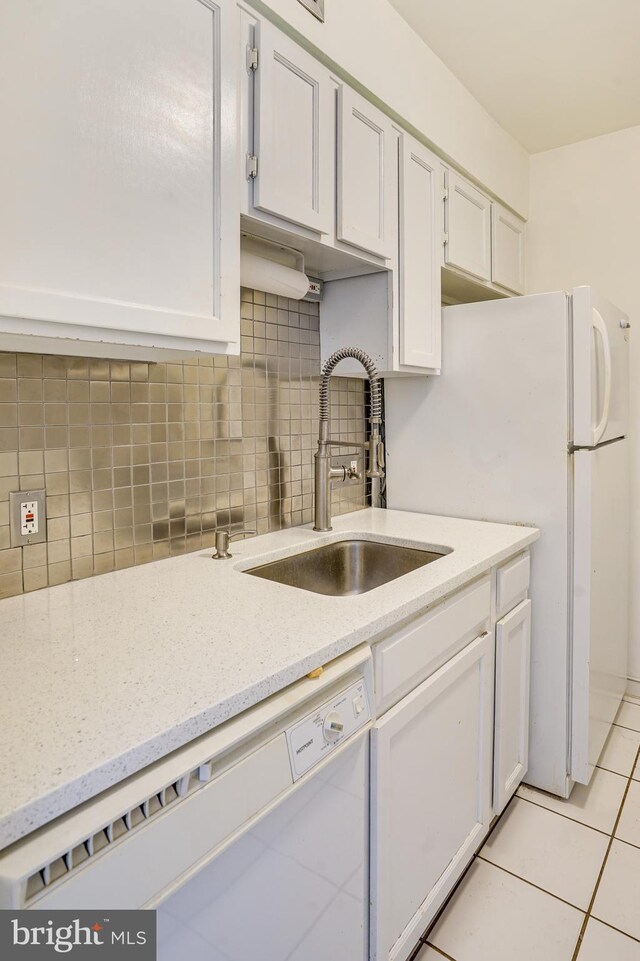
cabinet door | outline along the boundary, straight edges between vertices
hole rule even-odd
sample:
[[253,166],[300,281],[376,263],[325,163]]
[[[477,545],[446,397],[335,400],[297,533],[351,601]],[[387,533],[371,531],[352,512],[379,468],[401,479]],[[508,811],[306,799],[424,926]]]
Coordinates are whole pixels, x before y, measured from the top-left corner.
[[371,853],[372,961],[404,961],[473,855],[491,821],[492,730],[494,661],[492,636],[486,634],[478,638],[376,722],[372,732],[372,848]]
[[500,814],[517,788],[527,770],[528,762],[530,658],[531,601],[526,599],[496,625],[496,668],[494,758],[494,812]]
[[492,206],[491,216],[492,220],[492,273],[491,278],[494,283],[517,293],[524,293],[524,235],[525,227],[524,222],[499,204],[494,202]]
[[406,135],[402,135],[399,144],[400,153],[399,290],[400,364],[414,367],[439,368],[441,363],[440,233],[442,178],[440,161],[418,142]]
[[447,176],[446,221],[447,237],[445,248],[445,264],[457,268],[488,282],[491,277],[491,202],[478,190],[454,171],[448,169]]
[[393,215],[393,197],[397,181],[397,158],[395,154],[391,124],[387,117],[348,87],[341,86],[338,94],[337,239],[384,258],[392,258],[396,234]]
[[335,93],[328,72],[311,56],[268,22],[262,21],[256,25],[256,40],[259,56],[254,89],[254,152],[257,158],[257,174],[254,180],[254,207],[320,233],[329,233],[332,228],[332,183],[334,140]]
[[188,348],[189,340],[202,350],[215,341],[238,340],[239,237],[237,183],[237,85],[235,56],[237,17],[222,0],[105,0],[97,5],[79,0],[50,0],[46,3],[3,3],[0,10],[0,56],[6,81],[0,92],[0,128],[12,134],[3,138],[0,186],[0,311],[2,332],[79,339]]

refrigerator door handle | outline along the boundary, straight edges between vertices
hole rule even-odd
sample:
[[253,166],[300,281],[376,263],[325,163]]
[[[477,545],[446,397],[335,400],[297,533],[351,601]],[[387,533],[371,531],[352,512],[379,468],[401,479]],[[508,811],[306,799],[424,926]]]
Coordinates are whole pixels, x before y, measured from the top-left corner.
[[592,327],[600,336],[603,348],[604,368],[604,391],[602,415],[600,420],[593,430],[593,446],[597,445],[604,434],[608,423],[611,398],[612,372],[611,350],[606,326],[604,321],[597,309],[592,308]]

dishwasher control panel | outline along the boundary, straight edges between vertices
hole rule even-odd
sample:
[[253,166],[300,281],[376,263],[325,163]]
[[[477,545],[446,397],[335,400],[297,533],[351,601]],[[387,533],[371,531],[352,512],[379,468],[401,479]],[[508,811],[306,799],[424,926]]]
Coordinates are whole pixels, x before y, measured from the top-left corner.
[[370,721],[371,715],[368,692],[364,679],[361,678],[292,726],[286,732],[289,754],[294,782],[322,760],[338,746]]

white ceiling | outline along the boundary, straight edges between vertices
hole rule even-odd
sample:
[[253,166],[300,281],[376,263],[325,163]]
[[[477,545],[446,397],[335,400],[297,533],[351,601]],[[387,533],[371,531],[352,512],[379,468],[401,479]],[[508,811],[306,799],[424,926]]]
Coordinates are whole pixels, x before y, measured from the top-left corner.
[[530,152],[537,152],[640,124],[640,0],[389,0],[395,8],[491,114],[509,132]]

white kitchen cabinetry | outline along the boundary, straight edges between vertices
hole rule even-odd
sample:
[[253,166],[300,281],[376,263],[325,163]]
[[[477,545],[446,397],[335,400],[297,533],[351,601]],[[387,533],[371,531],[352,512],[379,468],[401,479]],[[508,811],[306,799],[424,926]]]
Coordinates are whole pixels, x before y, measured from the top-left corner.
[[[321,351],[323,359],[348,342],[360,344],[371,355],[383,375],[438,373],[441,362],[441,306],[440,265],[442,166],[434,155],[412,137],[394,129],[394,154],[398,169],[397,188],[392,206],[398,223],[393,261],[395,269],[367,276],[334,281],[326,283],[321,311]],[[337,374],[361,376],[363,370],[357,365],[344,362]]]
[[241,9],[241,56],[247,60],[242,96],[244,170],[248,188],[242,195],[243,230],[273,242],[291,245],[303,254],[308,274],[348,277],[380,269],[394,256],[397,244],[397,162],[392,124],[386,116],[349,87],[340,83],[323,65],[271,23],[255,17],[249,10]]
[[494,648],[492,635],[485,632],[383,716],[372,730],[372,850],[371,873],[372,916],[372,961],[403,961],[410,955],[418,939],[476,850],[491,822]]
[[398,254],[399,322],[399,366],[438,369],[441,365],[440,213],[440,200],[442,188],[442,167],[437,157],[409,135],[402,134],[399,141],[399,250]]
[[455,171],[445,167],[444,212],[444,247],[442,288],[445,295],[452,298],[451,302],[468,302],[524,293],[525,281],[524,275],[525,253],[524,248],[525,222],[495,201],[491,200]]
[[459,269],[484,281],[491,281],[491,201],[470,183],[453,170],[447,169],[446,174],[445,201],[445,265]]
[[526,550],[447,597],[373,644],[377,720],[372,731],[371,814],[371,961],[406,961],[485,838],[494,817],[502,811],[527,771],[528,749],[531,601],[527,598],[531,558]]
[[337,212],[336,235],[338,239],[373,254],[388,259],[393,257],[396,233],[393,196],[397,184],[395,145],[390,120],[379,110],[346,85],[338,87],[337,113]]
[[496,814],[500,814],[522,780],[528,765],[531,604],[531,600],[525,600],[496,624],[496,667],[493,806]]
[[493,283],[519,294],[523,294],[525,286],[524,265],[524,222],[496,202],[493,201],[491,214],[492,226],[492,259],[491,278]]
[[247,174],[253,182],[253,206],[257,209],[272,214],[321,234],[329,234],[333,228],[333,173],[335,93],[329,74],[314,58],[267,21],[258,21],[254,27],[255,49],[249,49],[249,68],[255,71],[253,110],[253,153],[249,155]]
[[239,240],[237,88],[237,10],[220,0],[106,0],[97,7],[82,0],[52,0],[46,4],[6,3],[0,14],[0,53],[5,79],[0,96],[0,124],[4,134],[2,152],[0,258],[0,348],[157,359],[172,351],[238,352]]
[[486,575],[430,608],[422,615],[375,644],[373,649],[376,680],[376,705],[378,717],[382,714],[455,655],[476,637],[490,629],[491,593],[490,576]]

